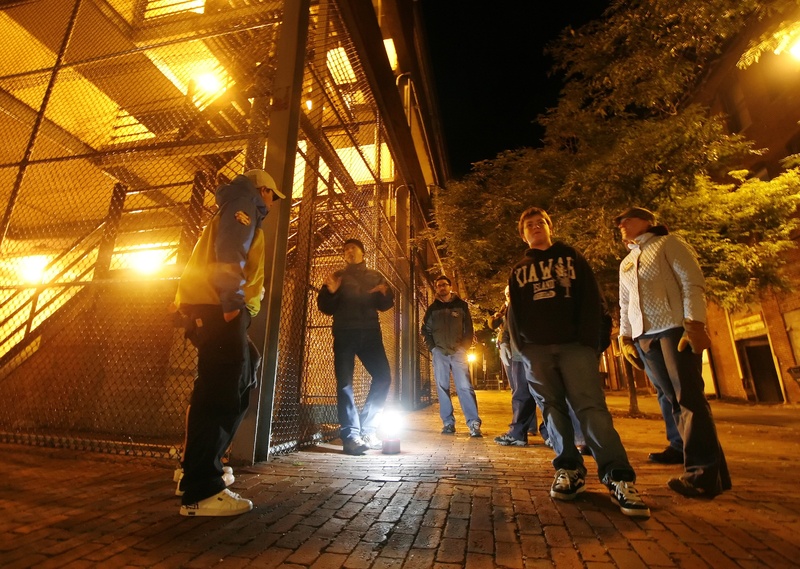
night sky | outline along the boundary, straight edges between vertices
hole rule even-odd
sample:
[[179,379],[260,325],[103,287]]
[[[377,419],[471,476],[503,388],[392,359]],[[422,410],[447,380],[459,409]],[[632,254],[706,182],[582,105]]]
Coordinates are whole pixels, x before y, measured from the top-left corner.
[[570,25],[576,28],[601,15],[610,0],[561,0],[553,3],[534,0],[493,0],[480,2],[459,0],[420,0],[424,18],[452,177],[459,178],[469,172],[472,163],[494,157],[503,150],[539,146],[544,131],[532,121],[547,108],[555,106],[561,86],[561,78],[548,75],[553,61],[543,53],[545,45],[558,37],[561,30]]

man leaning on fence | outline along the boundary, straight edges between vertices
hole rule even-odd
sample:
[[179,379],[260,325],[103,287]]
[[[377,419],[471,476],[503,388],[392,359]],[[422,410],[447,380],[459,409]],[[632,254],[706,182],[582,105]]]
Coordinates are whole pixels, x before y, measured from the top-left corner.
[[[360,456],[370,449],[377,450],[382,448],[382,443],[377,433],[377,422],[388,395],[391,383],[391,372],[383,343],[378,312],[389,310],[394,305],[394,292],[380,272],[367,268],[364,259],[364,245],[359,239],[351,238],[343,243],[343,255],[347,266],[327,277],[319,292],[317,303],[320,311],[333,317],[332,331],[333,335],[334,367],[337,384],[337,409],[344,454]],[[353,383],[356,355],[360,360],[371,378],[368,395],[360,413],[356,405]]]
[[191,397],[179,491],[183,493],[180,514],[186,516],[232,516],[251,511],[252,502],[227,489],[226,485],[234,480],[230,472],[223,472],[222,458],[232,440],[249,404],[249,393],[254,384],[258,353],[248,340],[247,329],[253,316],[258,313],[263,295],[265,240],[261,225],[274,202],[285,197],[268,173],[259,169],[249,171],[218,187],[215,194],[218,210],[204,230],[181,276],[175,303],[186,327],[186,336],[198,349],[198,371]]

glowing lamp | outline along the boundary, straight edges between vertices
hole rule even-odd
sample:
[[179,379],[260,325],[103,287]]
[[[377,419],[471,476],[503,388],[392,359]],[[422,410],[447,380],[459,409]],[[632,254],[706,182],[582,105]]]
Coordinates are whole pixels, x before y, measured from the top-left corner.
[[382,450],[383,454],[396,454],[400,453],[401,449],[400,439],[403,431],[405,422],[403,414],[399,411],[395,409],[389,409],[383,411],[381,418],[380,427],[382,434]]

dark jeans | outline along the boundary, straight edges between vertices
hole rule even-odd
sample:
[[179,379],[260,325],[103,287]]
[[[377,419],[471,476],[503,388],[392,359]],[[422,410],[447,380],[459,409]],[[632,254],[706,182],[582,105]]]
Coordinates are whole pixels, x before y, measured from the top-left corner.
[[244,309],[232,322],[225,322],[221,306],[205,306],[194,308],[193,321],[198,319],[203,323],[186,334],[198,349],[198,372],[190,402],[187,430],[186,446],[183,459],[184,476],[181,482],[181,488],[185,492],[181,500],[184,505],[192,504],[221,492],[225,487],[221,460],[228,448],[247,410],[258,353],[248,340],[247,331],[252,316]]
[[[574,443],[577,448],[586,444],[584,435],[578,419],[568,400],[567,405],[571,422],[573,427],[574,435]],[[550,435],[545,424],[540,425],[540,434],[546,442],[550,440]]]
[[[377,429],[377,416],[383,409],[391,384],[391,374],[383,343],[380,329],[366,329],[364,330],[348,330],[338,331],[334,337],[334,365],[337,382],[337,409],[340,426],[340,435],[342,440],[368,434],[374,434]],[[365,404],[359,413],[356,405],[353,388],[353,379],[356,355],[372,378]]]
[[534,398],[529,389],[525,374],[524,362],[512,359],[511,364],[506,369],[511,371],[508,375],[512,396],[511,400],[512,412],[512,420],[508,434],[518,440],[527,440],[528,433],[537,431],[536,412],[537,406]]
[[[662,389],[653,382],[656,391],[657,399],[665,424],[666,432],[666,437],[669,443],[669,446],[682,453],[683,451],[683,442],[676,418],[680,416],[680,405],[673,406],[673,402],[667,397]],[[644,358],[640,352],[640,357]]]
[[583,458],[575,445],[575,436],[568,408],[573,409],[597,464],[599,479],[635,481],[635,475],[607,407],[598,368],[598,361],[594,349],[577,343],[569,344],[545,345],[524,344],[521,348],[528,383],[542,409],[543,416],[556,456],[553,462],[554,469],[577,470],[586,475]]
[[685,471],[683,477],[693,485],[710,493],[715,494],[731,488],[731,482],[724,454],[719,442],[709,403],[705,397],[702,373],[702,356],[694,353],[689,349],[679,353],[677,346],[684,328],[673,328],[662,332],[638,337],[636,343],[643,360],[647,375],[662,391],[671,408],[683,442],[684,461]]

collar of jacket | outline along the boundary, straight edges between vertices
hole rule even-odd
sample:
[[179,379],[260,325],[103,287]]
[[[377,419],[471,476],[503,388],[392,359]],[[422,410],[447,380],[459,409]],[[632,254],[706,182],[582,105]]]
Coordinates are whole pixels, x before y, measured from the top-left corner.
[[366,265],[365,261],[361,261],[363,262],[357,263],[347,264],[344,270],[347,272],[362,272],[366,270]]
[[648,241],[655,237],[669,234],[667,227],[663,225],[655,225],[657,226],[652,226],[644,233],[633,240],[635,241],[627,243],[628,249],[632,250],[640,247]]
[[564,242],[558,241],[554,241],[549,248],[543,250],[534,248],[530,248],[526,250],[525,255],[527,257],[533,258],[537,256],[537,255],[541,255],[554,250],[560,250],[568,247]]
[[461,298],[454,292],[451,292],[450,300],[449,301],[445,301],[441,300],[437,295],[435,298],[435,302],[439,302],[439,303],[444,305],[448,305]]

